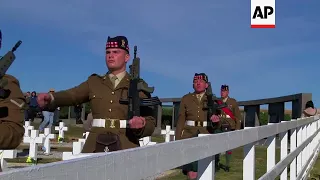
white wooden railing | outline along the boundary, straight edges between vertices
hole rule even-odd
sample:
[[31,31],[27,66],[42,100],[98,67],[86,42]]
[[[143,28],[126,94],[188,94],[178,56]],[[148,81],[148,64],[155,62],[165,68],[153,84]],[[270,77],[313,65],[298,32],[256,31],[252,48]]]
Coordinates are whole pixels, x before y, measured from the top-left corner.
[[[256,142],[267,137],[267,171],[259,180],[274,179],[280,175],[281,180],[286,180],[288,176],[288,167],[290,167],[289,176],[291,180],[296,180],[305,179],[308,175],[313,165],[317,158],[319,150],[319,135],[320,127],[319,116],[289,121],[257,127],[249,128],[242,130],[219,134],[210,135],[148,146],[121,151],[108,153],[101,153],[86,157],[20,169],[10,171],[0,174],[0,180],[106,180],[139,180],[156,175],[160,173],[194,161],[199,161],[199,175],[198,179],[205,180],[209,180],[214,179],[214,155],[220,153],[243,146],[244,150],[243,169],[243,180],[255,180],[255,146]],[[276,164],[275,157],[276,143],[275,138],[279,133],[281,141],[281,160]],[[290,153],[288,153],[288,136],[290,136]]]

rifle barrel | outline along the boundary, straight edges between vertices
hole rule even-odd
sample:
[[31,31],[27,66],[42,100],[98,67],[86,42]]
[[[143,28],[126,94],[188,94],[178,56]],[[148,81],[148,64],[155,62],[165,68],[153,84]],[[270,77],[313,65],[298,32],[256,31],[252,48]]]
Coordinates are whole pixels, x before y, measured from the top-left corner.
[[12,49],[11,51],[14,52],[16,51],[18,47],[23,43],[21,42],[23,41],[19,40]]

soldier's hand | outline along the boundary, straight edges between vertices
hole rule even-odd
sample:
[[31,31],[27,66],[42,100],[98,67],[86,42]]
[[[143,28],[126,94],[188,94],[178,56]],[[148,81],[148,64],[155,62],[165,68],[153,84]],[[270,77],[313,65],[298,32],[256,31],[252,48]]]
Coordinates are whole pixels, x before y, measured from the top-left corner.
[[47,93],[40,93],[42,94],[38,94],[37,99],[38,104],[40,108],[42,108],[49,104],[51,101],[51,96]]
[[216,122],[215,123],[220,121],[220,117],[216,115],[212,115],[210,119],[212,122]]
[[146,121],[144,117],[141,117],[135,116],[130,120],[129,121],[130,128],[135,129],[140,129],[144,127],[146,123]]

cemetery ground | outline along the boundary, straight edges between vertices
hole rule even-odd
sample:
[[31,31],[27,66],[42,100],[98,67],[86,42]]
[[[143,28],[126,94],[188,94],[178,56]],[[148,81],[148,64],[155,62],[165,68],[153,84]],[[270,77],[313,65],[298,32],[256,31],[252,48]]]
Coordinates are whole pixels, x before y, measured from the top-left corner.
[[[67,127],[70,128],[65,133],[64,143],[58,143],[56,138],[52,140],[51,149],[51,155],[42,155],[41,145],[39,145],[38,152],[38,164],[50,163],[53,162],[62,161],[62,152],[72,152],[72,142],[76,141],[80,138],[83,138],[84,128],[83,130],[82,125],[75,125]],[[216,179],[219,180],[241,180],[242,178],[243,148],[238,148],[233,150],[230,172],[226,172],[222,169],[216,173]],[[30,166],[26,161],[29,152],[29,148],[28,144],[22,143],[17,149],[19,153],[25,155],[18,155],[18,157],[13,159],[6,159],[9,168],[20,168]],[[256,146],[256,177],[258,178],[266,172],[267,157],[266,156],[266,147],[260,146]],[[160,180],[184,180],[187,178],[181,172],[181,171],[178,167],[177,169],[171,170],[161,174]],[[311,172],[311,176],[315,179],[309,178],[313,180],[320,178],[320,160],[319,157]],[[163,135],[151,137],[151,141],[159,143],[163,143],[165,139]],[[280,150],[281,149],[277,148],[276,155],[276,162],[278,162],[280,158]],[[39,124],[33,123],[34,129],[38,129]],[[224,154],[220,159],[224,165],[225,159]],[[57,133],[57,131],[52,131],[52,133]]]

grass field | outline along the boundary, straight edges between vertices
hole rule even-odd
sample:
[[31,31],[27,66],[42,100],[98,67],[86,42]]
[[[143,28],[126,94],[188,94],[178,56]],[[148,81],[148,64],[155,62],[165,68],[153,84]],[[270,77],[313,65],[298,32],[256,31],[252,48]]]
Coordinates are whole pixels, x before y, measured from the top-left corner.
[[[216,180],[242,180],[242,176],[243,156],[243,148],[238,148],[233,151],[233,153],[231,163],[231,167],[230,172],[226,172],[222,170],[216,173]],[[260,177],[261,176],[266,172],[266,165],[267,161],[266,154],[266,148],[262,147],[256,147],[256,162],[255,160],[256,166],[256,177]],[[187,178],[181,173],[179,173],[172,176],[161,178],[161,180],[184,180]],[[279,161],[280,153],[279,149],[277,149],[276,154],[276,162],[278,162]],[[225,162],[225,155],[221,156],[221,161],[224,165]]]

